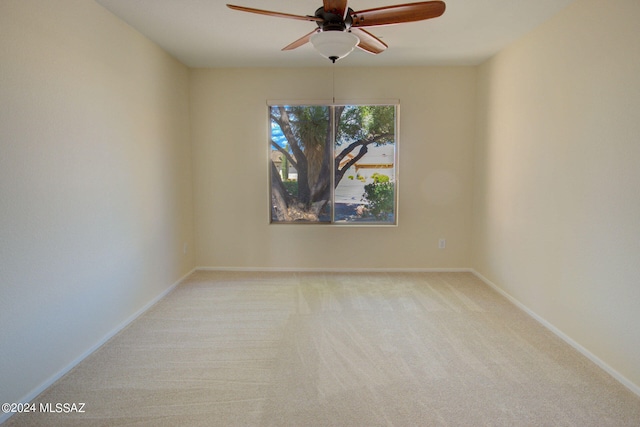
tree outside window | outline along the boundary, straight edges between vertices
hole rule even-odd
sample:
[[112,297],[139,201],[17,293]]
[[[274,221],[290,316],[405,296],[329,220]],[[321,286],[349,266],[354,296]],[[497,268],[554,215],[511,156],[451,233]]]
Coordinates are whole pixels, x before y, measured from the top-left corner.
[[271,223],[312,223],[396,225],[397,188],[396,170],[397,144],[397,105],[275,105],[269,107],[271,130],[270,139]]

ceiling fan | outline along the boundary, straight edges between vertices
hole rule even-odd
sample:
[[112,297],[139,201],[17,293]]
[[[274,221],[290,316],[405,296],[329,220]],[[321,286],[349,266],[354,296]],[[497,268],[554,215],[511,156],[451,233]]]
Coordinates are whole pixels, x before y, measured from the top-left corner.
[[424,20],[441,16],[445,10],[445,2],[437,0],[403,4],[356,11],[347,6],[348,0],[323,0],[323,5],[315,11],[315,15],[297,15],[226,4],[229,8],[240,11],[290,19],[310,21],[317,23],[317,28],[286,46],[282,50],[292,50],[310,42],[324,56],[333,62],[347,55],[356,47],[364,51],[374,54],[379,54],[389,46],[374,35],[363,28],[396,24]]

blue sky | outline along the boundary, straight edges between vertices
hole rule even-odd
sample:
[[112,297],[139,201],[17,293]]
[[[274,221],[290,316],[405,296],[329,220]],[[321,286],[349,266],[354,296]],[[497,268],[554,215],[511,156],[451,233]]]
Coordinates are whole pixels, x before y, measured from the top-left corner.
[[285,138],[281,129],[278,124],[272,121],[271,122],[271,137],[276,143],[282,147],[284,147],[284,146],[287,142],[286,138]]

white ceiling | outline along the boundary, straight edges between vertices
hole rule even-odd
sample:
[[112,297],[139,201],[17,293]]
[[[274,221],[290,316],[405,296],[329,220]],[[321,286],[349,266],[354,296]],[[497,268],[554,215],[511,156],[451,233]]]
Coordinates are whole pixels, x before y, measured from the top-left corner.
[[[316,23],[239,12],[227,8],[224,0],[95,0],[189,67],[303,67],[329,65],[330,61],[322,57],[308,44],[292,51],[282,52],[281,48],[316,28]],[[475,65],[481,63],[561,10],[574,0],[446,0],[446,11],[441,17],[429,20],[390,26],[366,28],[390,45],[386,51],[377,56],[358,50],[339,61],[340,65],[361,66]],[[228,0],[232,4],[300,15],[312,15],[322,4],[322,0]],[[413,0],[351,0],[348,5],[356,11],[395,4],[409,3]]]

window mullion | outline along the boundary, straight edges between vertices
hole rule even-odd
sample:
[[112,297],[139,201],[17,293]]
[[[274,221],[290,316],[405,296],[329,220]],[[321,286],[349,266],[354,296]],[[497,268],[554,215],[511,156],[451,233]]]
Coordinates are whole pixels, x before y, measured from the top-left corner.
[[336,174],[335,165],[335,155],[336,127],[337,125],[335,115],[335,105],[329,106],[329,112],[331,133],[331,137],[330,160],[331,167],[330,176],[330,189],[331,211],[331,223],[334,224],[335,222],[335,172]]

